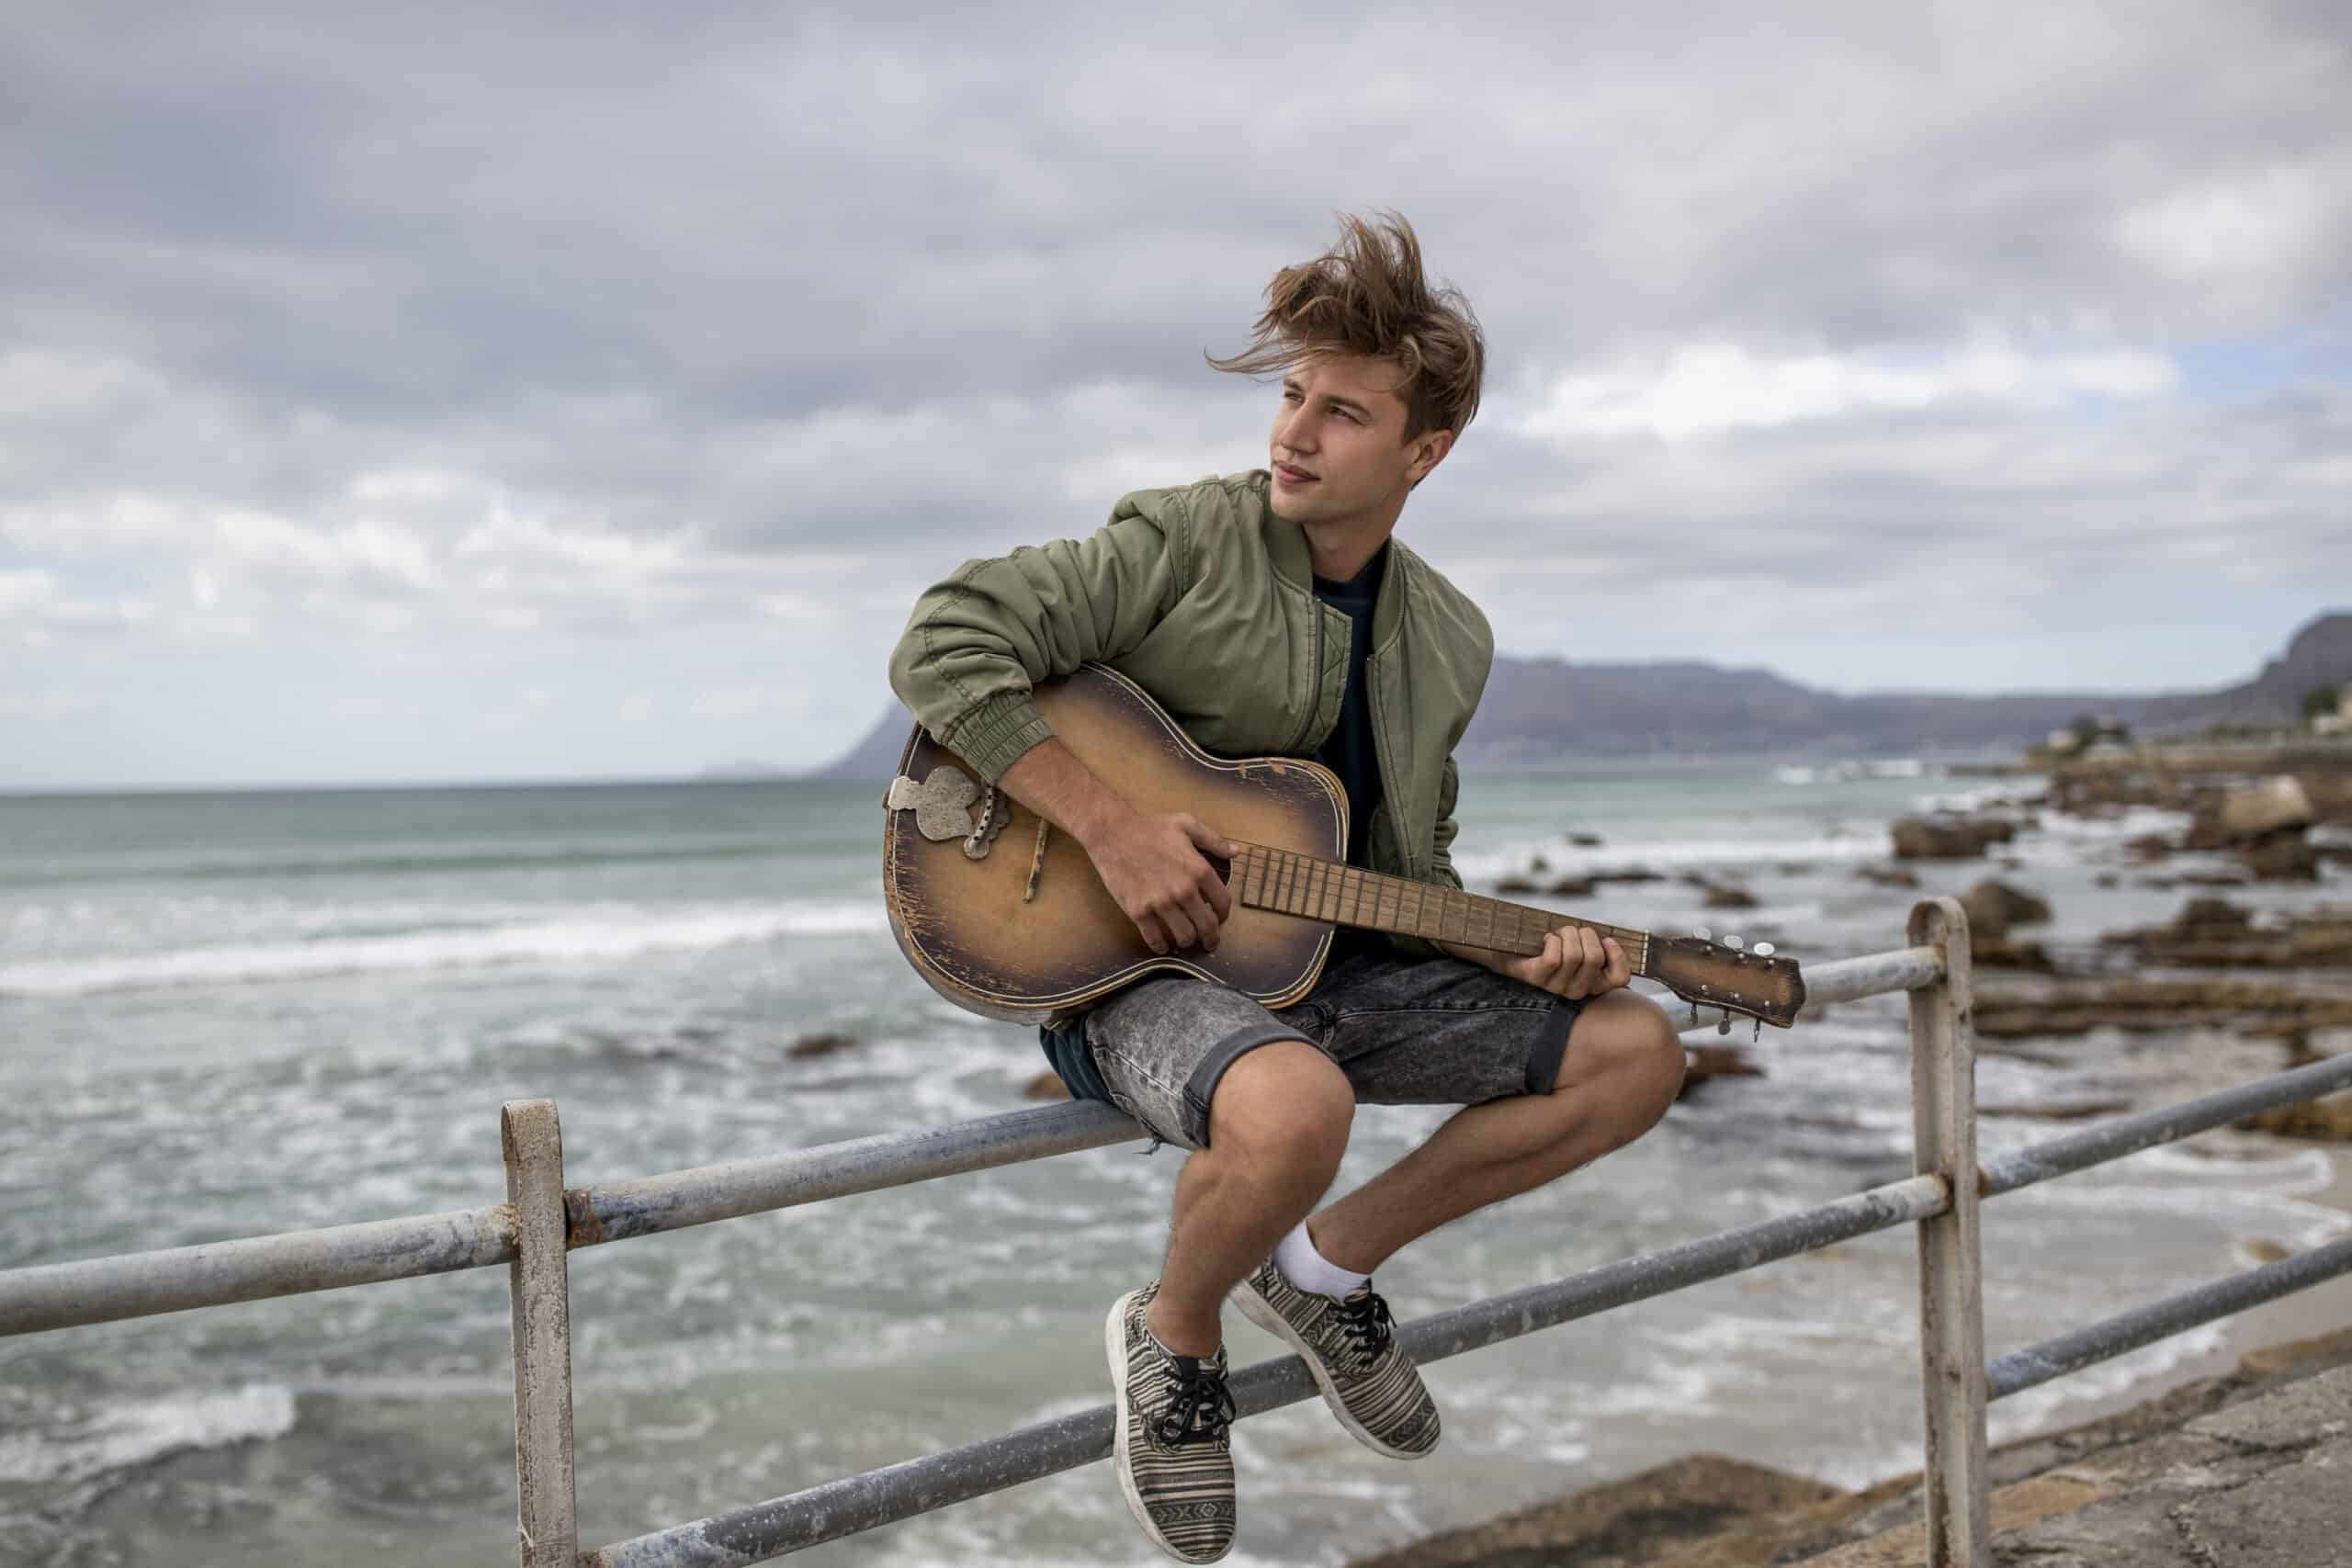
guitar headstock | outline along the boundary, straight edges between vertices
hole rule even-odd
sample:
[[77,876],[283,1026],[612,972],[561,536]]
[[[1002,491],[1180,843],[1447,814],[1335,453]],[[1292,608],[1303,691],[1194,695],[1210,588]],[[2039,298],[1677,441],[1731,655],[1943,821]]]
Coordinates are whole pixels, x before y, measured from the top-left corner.
[[1650,938],[1646,974],[1667,985],[1678,997],[1695,1005],[1714,1006],[1781,1027],[1790,1026],[1805,1001],[1805,987],[1795,960],[1773,956],[1770,944],[1759,943],[1754,950],[1714,942],[1702,934],[1685,938]]

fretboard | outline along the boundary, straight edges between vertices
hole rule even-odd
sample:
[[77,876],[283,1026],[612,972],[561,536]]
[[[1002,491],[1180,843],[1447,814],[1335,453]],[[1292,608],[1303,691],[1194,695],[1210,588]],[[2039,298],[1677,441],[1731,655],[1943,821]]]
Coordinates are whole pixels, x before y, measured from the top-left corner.
[[1565,915],[1246,842],[1231,863],[1227,885],[1235,899],[1248,906],[1338,924],[1398,933],[1521,955],[1540,953],[1547,932],[1562,926],[1582,926],[1620,940],[1638,974],[1647,974],[1648,932]]

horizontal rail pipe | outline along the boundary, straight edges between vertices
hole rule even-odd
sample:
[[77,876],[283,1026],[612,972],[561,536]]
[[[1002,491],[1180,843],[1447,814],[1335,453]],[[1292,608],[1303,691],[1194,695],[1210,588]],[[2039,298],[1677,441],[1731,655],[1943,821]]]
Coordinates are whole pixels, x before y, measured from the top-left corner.
[[1985,1197],[2007,1192],[2191,1135],[2266,1110],[2299,1102],[2340,1089],[2352,1088],[2352,1055],[2344,1055],[2250,1081],[2156,1111],[2106,1121],[2075,1133],[1982,1160],[1980,1188]]
[[2071,1373],[2180,1332],[2352,1272],[2352,1235],[2287,1258],[2133,1310],[1994,1359],[1987,1368],[1988,1397],[1997,1399]]
[[515,1255],[515,1216],[511,1203],[481,1208],[27,1268],[0,1273],[0,1337],[499,1265]]
[[[797,1551],[1107,1458],[1112,1448],[1113,1411],[1102,1406],[606,1546],[582,1555],[582,1568],[729,1568]],[[1606,1265],[1402,1325],[1399,1337],[1418,1360],[1430,1362],[1874,1231],[1887,1229],[1942,1212],[1949,1204],[1942,1180],[1927,1175],[1877,1188],[1832,1202]],[[1229,1382],[1239,1414],[1250,1416],[1311,1397],[1317,1388],[1299,1358],[1288,1355],[1237,1371]]]
[[[515,1255],[511,1205],[486,1207],[0,1271],[0,1337],[509,1263]],[[944,1126],[864,1138],[567,1192],[569,1242],[574,1248],[1138,1139],[1145,1135],[1130,1117],[1097,1101],[1018,1110]],[[1933,949],[1913,947],[1822,964],[1807,970],[1808,1007],[1928,985],[1941,973]]]

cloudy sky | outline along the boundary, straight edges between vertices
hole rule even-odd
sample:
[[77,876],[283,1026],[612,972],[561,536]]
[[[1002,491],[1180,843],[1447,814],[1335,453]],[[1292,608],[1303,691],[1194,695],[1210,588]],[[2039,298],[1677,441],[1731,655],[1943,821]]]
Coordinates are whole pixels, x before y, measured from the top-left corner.
[[132,6],[15,0],[0,40],[0,787],[655,776],[739,759],[813,764],[847,747],[889,700],[882,663],[915,592],[967,557],[1094,527],[1121,491],[1261,465],[1272,392],[1203,366],[1239,344],[1271,270],[1324,247],[1337,209],[1401,209],[1488,329],[1492,367],[1482,416],[1405,515],[1404,536],[1487,604],[1506,651],[1596,660],[1703,657],[1842,690],[2167,689],[2244,677],[2312,615],[2352,605],[2352,22],[2336,4],[1192,6],[1154,22],[1122,6]]

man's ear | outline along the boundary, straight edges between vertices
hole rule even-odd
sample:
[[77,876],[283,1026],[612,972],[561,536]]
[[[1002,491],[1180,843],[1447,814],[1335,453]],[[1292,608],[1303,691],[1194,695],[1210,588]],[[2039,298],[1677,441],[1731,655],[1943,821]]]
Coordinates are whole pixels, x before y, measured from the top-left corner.
[[1416,485],[1443,459],[1453,443],[1455,432],[1439,427],[1413,438],[1409,444],[1414,449],[1407,472],[1411,484]]

